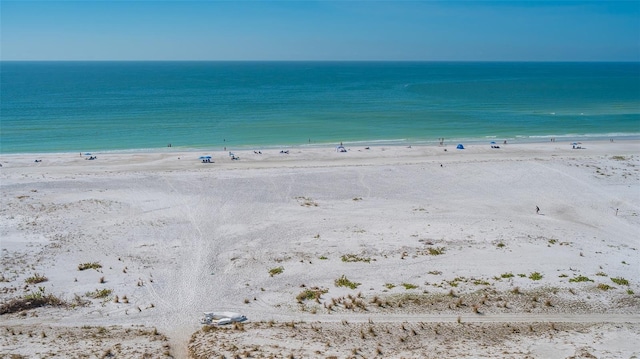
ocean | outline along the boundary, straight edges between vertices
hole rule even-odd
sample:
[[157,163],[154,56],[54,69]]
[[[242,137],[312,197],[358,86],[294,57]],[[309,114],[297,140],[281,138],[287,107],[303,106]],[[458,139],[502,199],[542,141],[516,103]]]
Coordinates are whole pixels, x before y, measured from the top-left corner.
[[5,62],[0,62],[0,153],[31,153],[157,150],[169,146],[187,149],[228,149],[331,145],[338,143],[370,145],[436,144],[441,137],[448,142],[521,141],[571,141],[614,138],[640,138],[640,63],[368,62]]

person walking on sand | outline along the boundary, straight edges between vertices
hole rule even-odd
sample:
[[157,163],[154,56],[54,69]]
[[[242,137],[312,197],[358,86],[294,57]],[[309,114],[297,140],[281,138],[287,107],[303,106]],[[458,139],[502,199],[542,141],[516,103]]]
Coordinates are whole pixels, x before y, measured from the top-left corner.
[[540,209],[537,205],[536,208],[536,213],[539,214]]

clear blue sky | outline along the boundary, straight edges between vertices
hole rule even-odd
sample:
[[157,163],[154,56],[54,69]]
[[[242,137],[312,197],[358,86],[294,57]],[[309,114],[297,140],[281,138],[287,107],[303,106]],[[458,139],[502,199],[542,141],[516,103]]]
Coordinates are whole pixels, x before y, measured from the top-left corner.
[[88,1],[10,1],[0,0],[1,60],[388,60],[463,61],[640,61],[640,0],[626,1],[349,1],[122,1],[113,0]]

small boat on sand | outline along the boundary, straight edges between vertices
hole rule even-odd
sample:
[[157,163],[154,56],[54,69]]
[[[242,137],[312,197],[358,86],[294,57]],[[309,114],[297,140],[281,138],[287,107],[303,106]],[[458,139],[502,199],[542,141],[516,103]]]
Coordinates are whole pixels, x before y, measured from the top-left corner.
[[204,312],[204,314],[200,321],[201,324],[205,324],[209,325],[213,324],[220,325],[225,325],[230,324],[236,322],[243,322],[247,320],[246,316],[239,313],[233,312],[228,312],[225,311],[221,312]]

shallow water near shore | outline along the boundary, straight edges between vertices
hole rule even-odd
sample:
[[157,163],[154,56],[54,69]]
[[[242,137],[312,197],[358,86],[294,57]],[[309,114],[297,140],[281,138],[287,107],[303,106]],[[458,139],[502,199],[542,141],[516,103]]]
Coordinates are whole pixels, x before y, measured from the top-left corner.
[[511,142],[576,141],[588,139],[633,138],[640,136],[640,63],[462,63],[366,62],[2,62],[0,66],[2,89],[1,153],[34,153],[157,149],[171,145],[182,149],[311,146],[343,143],[368,145],[385,144],[437,144],[441,137],[450,142],[482,142],[507,140]]

